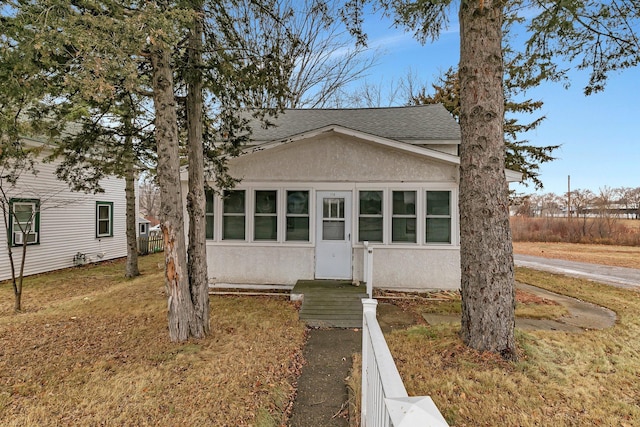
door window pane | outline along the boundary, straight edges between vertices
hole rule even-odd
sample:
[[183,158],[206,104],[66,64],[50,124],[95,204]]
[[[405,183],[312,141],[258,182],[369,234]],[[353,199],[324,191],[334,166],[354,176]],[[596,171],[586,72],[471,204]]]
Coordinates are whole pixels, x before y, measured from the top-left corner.
[[323,227],[322,240],[344,240],[345,234],[344,207],[345,198],[323,198]]
[[323,198],[323,218],[335,218],[344,219],[344,198]]
[[309,241],[309,191],[287,191],[286,235],[286,241]]
[[323,220],[323,240],[345,240],[345,222],[338,220]]

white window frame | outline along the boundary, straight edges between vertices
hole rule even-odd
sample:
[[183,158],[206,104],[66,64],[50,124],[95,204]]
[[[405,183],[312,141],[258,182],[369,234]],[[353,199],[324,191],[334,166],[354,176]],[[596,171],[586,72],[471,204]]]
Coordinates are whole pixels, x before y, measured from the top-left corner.
[[[282,242],[296,245],[313,243],[315,234],[313,231],[312,225],[315,219],[313,215],[313,211],[315,208],[314,200],[316,191],[315,191],[307,187],[301,188],[283,187],[283,211],[282,220],[283,224],[282,229]],[[308,218],[308,240],[287,240],[287,221],[289,217],[294,218]],[[307,214],[289,214],[288,209],[288,192],[306,192],[308,196],[307,205]]]
[[[251,212],[253,212],[251,225],[252,235],[252,242],[264,243],[269,242],[279,242],[280,230],[280,197],[281,191],[276,188],[261,188],[253,188],[251,191],[251,201],[250,205],[252,206]],[[276,235],[275,239],[257,239],[255,226],[257,217],[271,217],[275,218],[276,230]],[[260,213],[256,212],[257,208],[257,192],[275,192],[275,213]]]
[[[427,188],[423,191],[424,195],[424,204],[423,202],[424,210],[424,229],[423,236],[425,245],[453,245],[456,239],[455,237],[454,222],[453,220],[454,216],[454,192],[450,189]],[[434,219],[449,219],[449,242],[431,242],[427,241],[427,228],[426,223],[429,218]],[[449,215],[428,215],[428,209],[427,205],[428,201],[427,194],[430,192],[449,192]]]
[[[416,246],[422,243],[421,235],[422,231],[422,227],[420,219],[421,217],[421,194],[426,189],[413,187],[408,188],[396,187],[392,187],[388,189],[388,214],[389,221],[388,242],[392,245],[405,245]],[[393,220],[396,218],[415,218],[416,228],[416,238],[414,242],[406,241],[393,241]],[[415,214],[411,215],[403,214],[393,214],[393,192],[415,192]]]
[[[216,225],[216,217],[219,215],[216,215],[216,206],[220,205],[217,193],[211,188],[205,188],[205,240],[212,241],[216,240],[216,231],[218,228]],[[212,222],[212,236],[207,238],[206,231],[207,223],[210,219]],[[210,211],[207,210],[207,200],[209,196],[211,196],[212,202],[212,210]]]
[[[12,199],[8,202],[10,203],[11,219],[11,242],[12,246],[23,246],[23,237],[27,236],[27,245],[40,244],[40,237],[39,233],[40,225],[39,211],[40,199]],[[23,231],[23,230],[15,215],[15,206],[31,206],[31,217],[27,223],[28,229]],[[33,241],[28,241],[30,240],[29,236],[33,236]]]
[[[113,219],[114,215],[113,208],[113,202],[103,201],[96,201],[95,222],[95,230],[96,238],[113,237],[114,233],[113,226]],[[108,212],[109,214],[106,220],[100,217],[100,208],[105,206],[109,208]],[[108,229],[107,233],[100,233],[100,224],[105,221],[107,221]]]
[[[251,190],[247,188],[235,188],[230,190],[225,190],[223,194],[221,206],[222,211],[221,220],[222,220],[221,227],[221,240],[229,242],[244,242],[248,241],[247,237],[248,233],[249,224],[247,212],[251,209],[250,197],[246,195],[251,194]],[[236,239],[234,238],[225,238],[224,231],[224,222],[226,218],[231,218],[234,217],[244,217],[244,237]],[[244,192],[244,208],[242,213],[236,212],[230,213],[226,213],[224,209],[225,203],[227,202],[226,195],[230,191],[237,192]]]
[[[355,200],[357,214],[356,215],[356,223],[355,230],[357,234],[356,244],[361,244],[364,242],[360,237],[360,218],[382,218],[382,240],[378,241],[371,241],[371,243],[381,244],[385,243],[385,232],[387,219],[386,210],[386,205],[388,198],[388,192],[383,188],[376,187],[378,188],[357,188],[356,191],[356,202]],[[378,192],[382,193],[382,201],[381,212],[379,215],[369,214],[361,214],[360,209],[360,192]]]

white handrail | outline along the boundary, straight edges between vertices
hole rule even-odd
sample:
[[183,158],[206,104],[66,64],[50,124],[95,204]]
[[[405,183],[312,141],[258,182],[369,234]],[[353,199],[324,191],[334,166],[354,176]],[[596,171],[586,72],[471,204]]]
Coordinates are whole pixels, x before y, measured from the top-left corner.
[[448,427],[447,423],[429,396],[408,397],[406,390],[380,327],[376,318],[377,301],[371,298],[362,300],[363,306],[362,386],[361,395],[361,427],[415,427],[419,426]]
[[364,240],[364,255],[363,259],[364,259],[363,275],[365,280],[367,293],[370,299],[373,298],[373,248],[369,246],[369,242]]

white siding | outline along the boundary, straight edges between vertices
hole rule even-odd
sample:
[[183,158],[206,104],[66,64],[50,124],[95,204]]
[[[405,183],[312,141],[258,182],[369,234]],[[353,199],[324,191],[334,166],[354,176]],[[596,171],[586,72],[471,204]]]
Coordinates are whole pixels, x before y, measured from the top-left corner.
[[[37,175],[25,174],[21,176],[17,186],[9,191],[9,197],[39,199],[41,204],[39,245],[28,245],[25,266],[25,274],[30,275],[73,266],[74,255],[79,252],[85,254],[88,261],[97,261],[118,258],[126,255],[125,204],[124,180],[111,178],[101,182],[105,192],[97,195],[71,192],[66,184],[55,177],[55,163],[39,163],[36,167],[39,172]],[[95,222],[96,218],[96,201],[113,202],[113,237],[96,238]],[[8,257],[5,233],[0,233],[0,281],[11,277],[10,265]],[[19,266],[22,247],[13,247],[15,264]]]

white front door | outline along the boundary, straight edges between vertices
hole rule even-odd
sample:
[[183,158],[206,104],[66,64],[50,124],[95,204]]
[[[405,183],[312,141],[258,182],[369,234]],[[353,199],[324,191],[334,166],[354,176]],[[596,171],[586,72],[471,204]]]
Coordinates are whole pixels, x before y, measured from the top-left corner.
[[319,279],[352,279],[352,254],[351,231],[351,192],[317,192],[316,215],[316,268],[315,277]]

